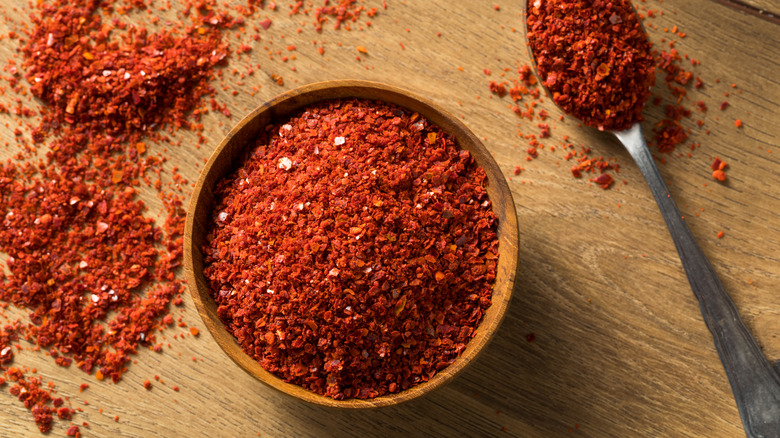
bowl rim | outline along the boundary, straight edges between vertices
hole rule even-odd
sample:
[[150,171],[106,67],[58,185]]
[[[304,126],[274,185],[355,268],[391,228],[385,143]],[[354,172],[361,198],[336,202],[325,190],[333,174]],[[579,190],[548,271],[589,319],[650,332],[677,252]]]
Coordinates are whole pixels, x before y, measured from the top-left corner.
[[[187,287],[206,328],[225,353],[246,372],[267,385],[290,396],[318,405],[345,408],[374,408],[393,405],[419,397],[443,386],[475,360],[494,336],[506,313],[516,282],[519,255],[518,226],[515,205],[507,182],[495,160],[479,139],[456,117],[426,99],[406,90],[377,82],[361,80],[333,80],[308,84],[284,92],[262,104],[237,123],[218,145],[201,171],[188,205],[184,236],[184,271]],[[498,217],[499,260],[492,295],[492,302],[464,350],[453,362],[428,381],[399,392],[369,399],[353,399],[337,400],[310,391],[298,385],[286,382],[266,370],[254,359],[244,352],[216,315],[216,305],[205,282],[201,249],[194,242],[198,208],[204,208],[203,196],[210,197],[207,213],[213,208],[212,190],[216,183],[238,167],[240,158],[260,128],[251,126],[255,119],[267,116],[269,123],[277,122],[318,101],[354,98],[388,102],[418,113],[456,138],[459,148],[468,150],[486,173],[488,194],[493,210]],[[213,175],[216,161],[225,153],[231,154],[230,165],[217,176]],[[382,97],[367,97],[366,94],[381,94]],[[502,251],[501,245],[509,245],[509,250]]]

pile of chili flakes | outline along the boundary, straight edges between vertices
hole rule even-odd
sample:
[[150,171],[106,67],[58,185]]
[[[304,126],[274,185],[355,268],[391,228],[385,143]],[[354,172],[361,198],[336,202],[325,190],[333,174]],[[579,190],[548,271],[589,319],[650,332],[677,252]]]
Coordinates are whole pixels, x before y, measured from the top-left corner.
[[[31,129],[32,147],[0,167],[0,211],[4,217],[0,235],[0,251],[6,254],[7,274],[0,274],[0,301],[29,311],[29,323],[7,324],[0,337],[1,368],[11,385],[10,392],[24,402],[42,433],[50,430],[54,416],[69,421],[73,410],[62,405],[63,399],[51,397],[52,385],[43,385],[40,377],[26,376],[23,367],[9,367],[18,341],[23,338],[45,352],[63,367],[74,365],[101,380],[119,381],[131,357],[140,346],[161,350],[154,333],[164,327],[171,300],[180,305],[182,286],[174,271],[181,264],[184,211],[180,194],[163,191],[160,178],[165,157],[148,153],[145,141],[163,142],[162,128],[188,127],[187,118],[205,95],[214,92],[208,84],[213,70],[228,53],[218,28],[204,28],[198,23],[190,28],[152,33],[117,19],[104,19],[103,14],[111,12],[112,2],[83,0],[39,2],[25,43],[21,49],[23,70],[33,96],[43,101],[39,124]],[[161,227],[136,195],[144,187],[159,189],[166,215]],[[75,424],[68,432],[79,433]]]
[[269,127],[237,171],[217,185],[211,228],[204,249],[205,275],[219,307],[217,313],[245,351],[269,371],[288,381],[335,399],[371,398],[403,390],[427,380],[453,362],[466,346],[490,303],[498,258],[497,221],[485,189],[486,176],[468,151],[458,149],[453,138],[419,115],[385,103],[360,100],[338,100],[314,105],[283,123]]
[[[22,27],[21,66],[9,60],[9,84],[23,97],[28,91],[44,104],[39,115],[24,106],[20,98],[13,109],[0,104],[0,111],[23,117],[40,116],[37,126],[25,125],[30,135],[17,128],[14,135],[22,151],[0,167],[0,210],[4,215],[4,229],[0,231],[0,253],[6,253],[8,270],[0,273],[0,306],[12,305],[30,311],[29,324],[17,320],[0,328],[0,384],[11,383],[10,392],[24,402],[42,433],[50,430],[54,419],[70,420],[74,410],[63,405],[51,382],[26,374],[37,371],[11,365],[23,339],[44,350],[61,366],[75,365],[99,379],[120,380],[132,355],[141,346],[162,351],[154,333],[173,323],[168,303],[181,304],[182,283],[174,274],[181,261],[184,217],[182,179],[174,166],[170,191],[162,181],[166,157],[155,145],[169,143],[179,128],[201,130],[198,118],[209,110],[203,99],[211,94],[210,107],[229,116],[228,108],[215,102],[211,85],[216,69],[231,52],[223,39],[225,31],[242,25],[261,10],[276,10],[275,1],[250,0],[229,10],[214,0],[179,0],[179,19],[153,31],[126,21],[134,11],[151,12],[154,1],[104,0],[38,1],[31,14],[32,28]],[[322,7],[290,1],[290,15],[312,12],[318,32],[329,20],[337,28],[350,29],[362,16],[373,17],[378,11],[354,0],[341,0],[336,4],[323,0]],[[164,209],[161,226],[137,195],[148,188],[158,191]],[[67,429],[67,436],[80,436],[78,424]],[[236,52],[237,56],[252,49],[243,43]],[[272,21],[267,18],[258,24],[267,31]],[[19,80],[20,74],[30,83],[29,91]],[[159,17],[151,16],[151,24],[160,23]],[[159,11],[172,9],[168,2]]]
[[629,0],[537,0],[529,3],[527,15],[528,38],[542,83],[550,92],[555,103],[565,112],[600,130],[621,131],[642,120],[643,107],[649,96],[654,77],[654,63],[651,51],[651,45]]

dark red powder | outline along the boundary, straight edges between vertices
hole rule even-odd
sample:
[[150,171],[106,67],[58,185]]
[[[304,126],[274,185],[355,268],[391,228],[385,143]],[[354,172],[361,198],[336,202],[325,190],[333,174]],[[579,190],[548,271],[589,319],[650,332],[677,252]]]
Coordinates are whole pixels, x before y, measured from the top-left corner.
[[596,128],[621,131],[642,120],[642,111],[654,80],[654,62],[651,52],[651,45],[630,2],[626,0],[529,0],[527,14],[528,38],[543,85],[548,88],[554,101],[565,112]]
[[486,175],[467,151],[459,150],[454,139],[419,115],[385,103],[358,100],[328,101],[306,109],[286,122],[269,127],[238,170],[217,185],[212,226],[204,248],[205,272],[222,320],[247,353],[273,374],[317,393],[336,398],[370,398],[406,389],[429,379],[456,359],[472,336],[490,302],[497,263],[497,220],[485,191]]
[[138,347],[150,345],[172,298],[183,291],[174,271],[181,261],[184,211],[178,194],[159,193],[167,214],[161,227],[136,197],[141,184],[163,191],[161,185],[150,182],[148,173],[161,173],[163,157],[149,155],[143,139],[160,140],[159,129],[189,127],[188,119],[205,93],[213,92],[208,84],[215,65],[227,54],[218,29],[184,30],[177,36],[169,32],[151,33],[142,28],[123,25],[119,20],[102,20],[112,2],[83,0],[38,2],[24,45],[20,49],[24,74],[30,86],[29,92],[43,103],[40,122],[30,133],[35,143],[26,153],[38,155],[33,161],[8,161],[0,167],[0,210],[3,214],[0,230],[0,252],[7,254],[8,275],[0,275],[0,300],[26,310],[30,323],[0,331],[0,368],[14,384],[10,390],[26,405],[42,432],[50,429],[54,413],[65,420],[73,413],[67,408],[55,405],[50,396],[51,388],[18,368],[4,369],[14,358],[8,342],[18,334],[46,351],[61,367],[74,364],[83,371],[118,381]]

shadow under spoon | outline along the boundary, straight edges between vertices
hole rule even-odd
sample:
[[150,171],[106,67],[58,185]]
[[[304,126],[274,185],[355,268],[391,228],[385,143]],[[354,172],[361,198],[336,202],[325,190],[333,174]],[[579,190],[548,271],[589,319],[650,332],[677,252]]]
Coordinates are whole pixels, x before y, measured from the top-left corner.
[[643,136],[640,124],[636,123],[627,130],[613,133],[627,149],[645,178],[660,209],[674,242],[693,291],[699,303],[703,318],[713,337],[715,345],[731,385],[735,400],[748,437],[780,437],[780,372],[766,358],[742,320],[734,303],[724,288],[716,273],[691,233],[660,174]]
[[[780,438],[780,362],[772,366],[742,320],[737,309],[705,255],[691,233],[660,174],[645,140],[639,123],[635,123],[624,131],[611,131],[627,149],[645,178],[658,205],[677,249],[691,287],[699,303],[703,318],[713,337],[715,345],[731,386],[747,437]],[[537,62],[530,43],[528,47],[538,77],[542,79],[540,83],[544,86],[544,79],[539,75]],[[528,4],[524,1],[525,29],[528,38]],[[535,0],[535,8],[539,8],[543,2]],[[569,48],[565,54],[570,57],[574,51]],[[545,87],[547,94],[551,96],[550,91]]]

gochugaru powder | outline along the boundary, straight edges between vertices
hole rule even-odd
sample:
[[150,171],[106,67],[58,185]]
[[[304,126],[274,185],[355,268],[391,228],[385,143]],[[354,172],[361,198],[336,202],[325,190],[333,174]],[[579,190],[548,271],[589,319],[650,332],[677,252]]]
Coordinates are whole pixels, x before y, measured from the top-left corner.
[[527,21],[528,38],[543,85],[549,90],[555,103],[565,112],[581,120],[587,125],[601,129],[621,131],[642,120],[642,111],[650,93],[650,87],[654,82],[654,62],[649,41],[629,0],[528,0]]
[[219,316],[244,350],[266,369],[284,380],[335,399],[368,398],[394,393],[426,381],[453,362],[465,348],[490,304],[498,257],[497,220],[486,191],[486,176],[469,152],[458,148],[455,139],[417,114],[384,102],[351,99],[327,101],[307,107],[285,122],[267,127],[235,172],[217,184],[212,220],[204,248],[205,274],[218,308]]

